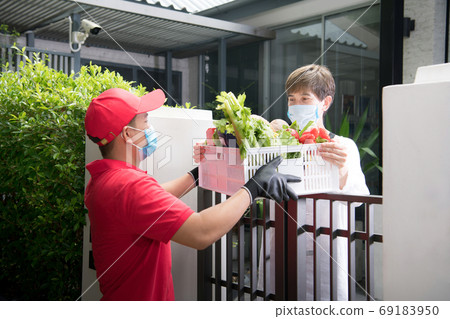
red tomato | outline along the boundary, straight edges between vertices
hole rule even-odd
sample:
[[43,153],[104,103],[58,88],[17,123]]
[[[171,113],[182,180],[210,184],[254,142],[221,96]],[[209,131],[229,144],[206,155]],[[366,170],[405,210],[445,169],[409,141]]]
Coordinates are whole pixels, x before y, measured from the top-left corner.
[[328,133],[327,132],[324,128],[319,128],[319,135],[320,137],[329,141],[331,140]]
[[298,141],[299,139],[299,134],[296,130],[292,128],[288,128],[287,131],[289,131],[293,137],[294,136]]
[[208,128],[206,132],[207,145],[213,145],[213,146],[215,145],[213,140],[214,138],[213,136],[216,129],[217,128]]
[[311,129],[307,131],[307,132],[311,134],[315,137],[314,139],[318,137],[319,135],[319,130],[316,128],[311,128]]
[[217,128],[208,128],[206,132],[206,138],[209,139],[213,139],[213,135],[216,129]]
[[305,131],[299,139],[299,142],[303,144],[313,144],[315,141],[315,136],[313,134],[306,132]]

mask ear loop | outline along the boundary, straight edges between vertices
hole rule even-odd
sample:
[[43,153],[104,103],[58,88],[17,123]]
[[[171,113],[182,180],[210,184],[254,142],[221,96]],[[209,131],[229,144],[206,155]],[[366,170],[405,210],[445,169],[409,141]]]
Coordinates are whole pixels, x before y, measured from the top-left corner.
[[125,139],[124,134],[125,129],[129,126],[125,126],[121,132],[121,136],[125,142],[126,146],[126,153],[125,155],[127,164],[128,163],[132,163],[133,159],[132,153],[134,144],[131,138],[132,137]]
[[[127,126],[127,127],[138,131],[143,133],[144,135],[144,137],[147,141],[147,135],[146,130],[148,129],[139,129],[131,126]],[[135,146],[140,150],[141,149],[145,147],[141,147],[138,145],[133,143],[132,138],[129,139],[131,144]]]
[[131,138],[125,139],[123,132],[124,132],[124,130],[129,126],[125,126],[122,130],[120,134],[122,138],[128,146],[128,144],[132,144],[131,145],[133,144],[131,140]]

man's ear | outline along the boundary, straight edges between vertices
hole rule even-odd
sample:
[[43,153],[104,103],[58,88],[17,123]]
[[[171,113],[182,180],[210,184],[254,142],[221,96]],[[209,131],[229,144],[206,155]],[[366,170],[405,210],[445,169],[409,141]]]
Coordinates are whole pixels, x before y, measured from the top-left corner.
[[130,135],[128,131],[128,126],[124,126],[121,133],[125,142],[128,144],[132,144],[133,142]]
[[331,96],[327,96],[326,98],[325,96],[323,108],[323,112],[326,112],[330,107],[332,103],[332,99],[333,100]]

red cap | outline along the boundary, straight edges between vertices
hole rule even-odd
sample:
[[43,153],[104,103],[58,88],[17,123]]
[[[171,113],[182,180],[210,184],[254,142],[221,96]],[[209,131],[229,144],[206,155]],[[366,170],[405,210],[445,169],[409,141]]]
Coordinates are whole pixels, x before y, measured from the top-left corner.
[[92,100],[87,110],[85,118],[85,128],[87,133],[92,140],[100,146],[105,145],[113,140],[129,122],[133,119],[135,115],[148,112],[156,109],[163,105],[165,98],[163,91],[159,89],[153,91],[141,97],[139,97],[128,91],[118,88],[113,88],[105,91]]

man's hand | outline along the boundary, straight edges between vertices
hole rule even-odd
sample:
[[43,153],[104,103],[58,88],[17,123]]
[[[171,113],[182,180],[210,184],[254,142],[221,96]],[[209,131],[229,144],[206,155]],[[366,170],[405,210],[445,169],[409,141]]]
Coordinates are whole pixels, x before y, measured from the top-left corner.
[[334,165],[335,165],[339,168],[340,188],[341,190],[345,186],[348,174],[347,150],[345,146],[338,140],[340,139],[335,139],[335,142],[317,144],[318,146],[319,155],[321,155],[324,160],[329,162]]
[[205,154],[205,149],[203,143],[196,143],[196,144],[193,148],[193,158],[195,162],[195,163],[199,163],[201,160],[205,159],[204,152]]
[[255,200],[258,197],[263,197],[273,199],[278,202],[289,200],[290,197],[295,201],[298,197],[293,189],[288,184],[288,182],[300,182],[301,178],[291,175],[287,175],[279,173],[276,170],[282,160],[282,156],[278,156],[267,164],[259,168],[255,174],[243,187],[248,191],[251,196],[251,201]]

